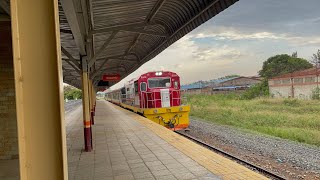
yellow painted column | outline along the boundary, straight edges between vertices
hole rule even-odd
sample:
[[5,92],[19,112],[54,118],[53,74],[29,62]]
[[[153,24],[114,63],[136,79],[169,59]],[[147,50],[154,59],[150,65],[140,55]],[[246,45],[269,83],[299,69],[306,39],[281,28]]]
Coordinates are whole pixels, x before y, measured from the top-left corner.
[[85,151],[89,153],[92,149],[92,133],[90,116],[90,112],[89,95],[89,80],[87,64],[86,59],[82,59],[82,96],[83,110],[83,114],[84,132]]
[[62,65],[60,47],[60,37],[58,7],[58,0],[33,0],[29,1],[21,0],[11,0],[12,35],[14,58],[14,66],[17,115],[18,129],[20,176],[22,180],[57,180],[68,179],[65,126],[64,115]]

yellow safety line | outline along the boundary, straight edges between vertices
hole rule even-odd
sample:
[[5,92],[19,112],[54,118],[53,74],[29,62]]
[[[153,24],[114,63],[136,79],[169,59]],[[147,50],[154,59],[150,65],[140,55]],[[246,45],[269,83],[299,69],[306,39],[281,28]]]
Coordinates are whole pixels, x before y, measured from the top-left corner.
[[142,124],[152,131],[164,140],[172,145],[183,153],[197,162],[203,166],[216,175],[223,177],[223,179],[267,179],[269,179],[239,164],[209,150],[208,149],[197,144],[184,137],[183,137],[164,127],[143,117],[129,111],[126,111],[120,107],[114,106],[118,109],[127,113],[134,119]]

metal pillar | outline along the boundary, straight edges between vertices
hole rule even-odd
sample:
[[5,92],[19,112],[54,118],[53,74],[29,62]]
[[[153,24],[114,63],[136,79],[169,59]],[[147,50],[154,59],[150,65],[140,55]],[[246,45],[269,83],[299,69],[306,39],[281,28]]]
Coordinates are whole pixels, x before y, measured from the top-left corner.
[[20,171],[20,176],[22,180],[47,180],[68,179],[66,144],[66,139],[64,115],[62,68],[60,45],[59,19],[58,12],[58,0],[51,0],[47,1],[39,0],[26,1],[22,0],[11,0],[12,36],[13,42],[15,83],[18,131]]
[[93,126],[94,124],[94,106],[93,91],[93,85],[92,80],[89,80],[90,97],[90,103],[91,117],[91,122]]
[[85,152],[90,152],[92,149],[92,138],[90,114],[89,93],[89,82],[88,69],[87,62],[86,58],[82,58],[82,94],[83,112],[84,131]]
[[94,111],[93,115],[95,116],[96,100],[96,91],[94,87],[95,86],[92,86],[93,92],[93,113]]

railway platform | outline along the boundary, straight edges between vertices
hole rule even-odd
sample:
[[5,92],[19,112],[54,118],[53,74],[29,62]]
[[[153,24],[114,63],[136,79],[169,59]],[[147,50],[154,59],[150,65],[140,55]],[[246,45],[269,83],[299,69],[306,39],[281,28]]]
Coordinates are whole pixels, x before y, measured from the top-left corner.
[[93,152],[87,152],[83,151],[83,125],[80,119],[82,116],[82,109],[78,108],[67,117],[67,142],[69,179],[74,179],[79,180],[84,179],[88,180],[113,179],[162,179],[166,180],[175,179],[268,179],[254,172],[199,145],[139,115],[121,108],[106,101],[101,100],[97,102],[95,121],[92,132],[93,140]]

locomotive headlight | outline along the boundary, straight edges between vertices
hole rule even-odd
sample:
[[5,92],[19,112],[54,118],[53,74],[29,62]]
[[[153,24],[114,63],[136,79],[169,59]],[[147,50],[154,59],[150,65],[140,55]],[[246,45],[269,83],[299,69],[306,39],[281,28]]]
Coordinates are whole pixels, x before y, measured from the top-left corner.
[[156,72],[155,75],[157,76],[161,76],[162,74],[162,72]]
[[183,107],[180,107],[179,110],[182,111],[183,111]]

